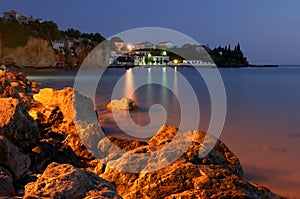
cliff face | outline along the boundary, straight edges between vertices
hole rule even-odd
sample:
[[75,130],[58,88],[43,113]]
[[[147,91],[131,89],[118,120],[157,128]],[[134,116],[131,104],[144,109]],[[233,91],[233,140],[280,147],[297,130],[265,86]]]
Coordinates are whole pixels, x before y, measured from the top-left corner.
[[1,44],[2,42],[0,41],[0,62],[2,62],[2,64],[8,65],[12,65],[16,67],[48,67],[53,65],[56,61],[55,53],[53,49],[50,45],[49,42],[40,38],[30,37],[26,45],[24,46],[19,46],[16,48],[11,48],[5,47]]

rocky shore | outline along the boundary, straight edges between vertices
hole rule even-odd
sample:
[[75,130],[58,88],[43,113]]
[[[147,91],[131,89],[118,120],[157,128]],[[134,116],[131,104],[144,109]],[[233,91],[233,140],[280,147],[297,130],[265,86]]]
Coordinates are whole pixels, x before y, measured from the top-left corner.
[[[238,158],[219,140],[214,148],[207,156],[200,158],[198,154],[204,147],[203,143],[205,136],[210,140],[217,139],[198,130],[184,133],[186,137],[194,135],[193,141],[187,150],[176,161],[161,169],[156,171],[136,173],[128,173],[121,169],[128,166],[134,167],[138,165],[131,165],[132,159],[128,158],[128,154],[139,154],[159,150],[171,142],[178,131],[175,127],[164,125],[148,142],[125,140],[114,137],[102,137],[96,134],[94,130],[98,128],[97,121],[83,120],[96,113],[92,101],[71,88],[66,88],[62,90],[57,90],[49,88],[37,90],[35,83],[29,82],[24,74],[5,71],[0,71],[0,197],[9,198],[149,198],[255,198],[283,198],[273,193],[267,188],[246,180]],[[98,149],[92,152],[86,149],[80,137],[87,137],[89,145]],[[112,143],[124,150],[124,154],[115,153],[108,143]],[[149,161],[146,156],[139,165],[143,169]],[[74,107],[74,100],[79,101],[82,106]],[[176,153],[176,149],[172,149],[172,153]],[[84,117],[77,113],[84,113]],[[118,165],[116,169],[111,165]],[[104,158],[107,165],[103,164]]]

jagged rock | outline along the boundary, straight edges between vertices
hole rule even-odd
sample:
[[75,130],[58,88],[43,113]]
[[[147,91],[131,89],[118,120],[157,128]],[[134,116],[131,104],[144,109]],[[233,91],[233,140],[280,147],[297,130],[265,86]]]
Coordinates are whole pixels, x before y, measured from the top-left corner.
[[17,92],[11,84],[7,76],[7,75],[6,71],[1,71],[0,69],[0,98],[9,98],[7,97],[19,98],[19,96]]
[[71,164],[77,167],[85,167],[85,165],[70,147],[64,145],[61,138],[57,138],[52,134],[52,138],[44,139],[40,140],[40,141],[32,150],[30,154],[30,156],[32,160],[31,170],[39,173],[45,170],[48,165],[52,162],[55,162]]
[[156,149],[157,150],[162,148],[167,144],[172,141],[172,140],[175,136],[178,130],[179,129],[171,126],[165,125],[163,125],[158,131],[148,142],[151,147]]
[[100,128],[92,100],[91,99],[80,94],[72,88],[66,88],[62,90],[56,90],[47,88],[45,89],[41,89],[39,93],[33,96],[35,100],[42,104],[42,108],[30,110],[30,114],[45,125],[51,127],[51,131],[65,135],[67,135],[63,142],[64,146],[69,146],[77,156],[81,157],[89,161],[94,159],[93,151],[91,152],[86,149],[86,147],[90,149],[92,148],[97,149],[98,142],[102,139],[101,135],[98,133]]
[[31,84],[28,80],[25,74],[20,72],[14,72],[6,71],[6,73],[7,77],[10,82],[12,86],[16,91],[20,93],[20,92],[23,93],[31,91]]
[[127,110],[133,110],[138,108],[136,102],[134,100],[127,98],[123,98],[120,100],[113,100],[106,106],[108,109],[112,109]]
[[0,197],[4,197],[13,196],[15,195],[15,190],[13,186],[13,178],[9,171],[0,166]]
[[76,199],[87,198],[121,198],[118,194],[114,186],[109,182],[99,177],[91,172],[85,171],[78,169],[71,165],[65,164],[51,163],[44,172],[41,176],[39,176],[37,181],[26,185],[25,190],[25,198],[38,197],[63,198],[72,198]]
[[[112,158],[106,166],[100,163],[98,167],[95,168],[95,172],[99,174],[103,178],[113,182],[116,186],[119,194],[124,198],[198,198],[281,198],[266,188],[247,181],[243,178],[243,172],[238,159],[223,143],[212,136],[200,131],[192,131],[180,134],[179,135],[176,128],[164,125],[152,139],[148,143],[148,145],[141,144],[140,148],[136,146],[135,140],[131,151]],[[168,149],[171,154],[178,154],[178,147],[188,139],[193,138],[193,141],[186,151],[174,162],[170,162],[167,166],[158,170],[147,172],[147,169],[162,163],[166,157],[159,157],[155,163],[150,163],[147,153],[163,149],[171,142],[172,138],[175,140],[174,148]],[[206,156],[201,158],[198,154],[205,150],[205,144],[216,141],[216,145],[210,153]],[[138,168],[146,171],[139,173],[131,173],[125,172],[129,166]],[[140,162],[136,162],[137,157],[132,154],[146,153],[141,155]],[[181,136],[179,140],[173,138],[178,135]],[[127,145],[131,144],[127,141]]]
[[[71,88],[66,88],[62,90],[57,90],[49,88],[45,88],[40,90],[39,94],[36,94],[32,97],[43,106],[40,111],[44,116],[46,121],[51,124],[52,122],[50,117],[55,118],[54,114],[61,112],[61,115],[58,116],[63,118],[63,119],[57,128],[51,129],[56,132],[58,131],[63,132],[67,134],[77,134],[74,122],[78,120],[85,121],[91,118],[98,118],[93,116],[95,115],[94,105],[91,99],[84,96],[75,91]],[[95,123],[99,122],[96,119]],[[32,111],[33,116],[36,112],[36,110],[34,114]],[[93,114],[92,116],[88,114]]]
[[64,119],[66,122],[71,123],[73,122],[73,109],[72,111],[73,103],[73,89],[71,88],[66,88],[60,91],[50,88],[43,88],[45,89],[41,89],[39,93],[34,95],[33,98],[44,106],[45,110],[43,110],[44,115],[48,118],[49,118],[53,110],[58,108],[62,111]]
[[15,146],[5,137],[1,135],[0,136],[0,161],[1,159],[0,165],[1,165],[7,169],[13,176],[16,180],[20,178],[28,169],[30,167],[31,161],[29,157],[21,152],[20,149]]
[[26,110],[24,106],[20,100],[13,98],[0,98],[0,135],[4,135],[16,145],[19,147],[25,147],[35,142],[39,138],[39,134],[37,125],[29,115]]

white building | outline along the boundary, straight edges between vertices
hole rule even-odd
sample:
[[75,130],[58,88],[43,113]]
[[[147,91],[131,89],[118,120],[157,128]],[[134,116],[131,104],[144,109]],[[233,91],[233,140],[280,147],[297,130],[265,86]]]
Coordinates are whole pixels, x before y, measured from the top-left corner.
[[53,49],[58,50],[62,49],[60,48],[64,48],[64,46],[65,42],[62,40],[58,40],[56,41],[52,41],[52,45]]
[[147,42],[143,42],[135,45],[136,47],[136,49],[155,49],[156,47],[156,45],[151,43],[152,42],[145,41]]
[[172,42],[168,41],[164,42],[161,42],[156,46],[160,49],[168,49],[173,47],[174,46]]
[[3,13],[3,18],[6,20],[13,19],[17,19],[18,21],[18,18],[22,16],[22,14],[14,10],[9,11]]
[[189,66],[193,66],[195,67],[199,66],[197,67],[206,66],[210,66],[214,67],[217,66],[213,63],[207,61],[197,60],[183,60],[183,63],[179,65]]

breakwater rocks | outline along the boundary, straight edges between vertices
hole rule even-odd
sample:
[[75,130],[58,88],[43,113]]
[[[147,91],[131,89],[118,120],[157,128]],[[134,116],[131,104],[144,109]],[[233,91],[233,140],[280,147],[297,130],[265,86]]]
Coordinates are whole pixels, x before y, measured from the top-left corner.
[[[148,142],[127,140],[114,137],[104,137],[96,133],[100,130],[92,100],[69,88],[58,90],[49,88],[41,90],[33,95],[32,83],[27,82],[26,75],[4,71],[0,73],[0,182],[0,197],[29,198],[149,198],[258,198],[281,198],[267,188],[245,180],[242,168],[238,159],[221,141],[199,130],[182,133],[175,127],[164,125]],[[177,134],[183,134],[182,139],[177,140],[176,147],[193,136],[193,141],[179,158],[156,171],[147,172],[147,167],[154,166],[162,161],[168,161],[168,157],[157,157],[157,161],[150,164],[146,154],[163,149],[172,141]],[[211,152],[205,157],[200,157],[199,152],[205,150],[204,139],[217,143]],[[146,172],[135,173],[125,172],[127,167],[138,167]],[[141,160],[138,164],[134,164],[134,154],[141,154]],[[114,150],[111,143],[123,149],[124,153],[121,154]],[[177,154],[177,147],[168,149],[171,154]],[[84,143],[97,150],[91,152],[86,149]]]

